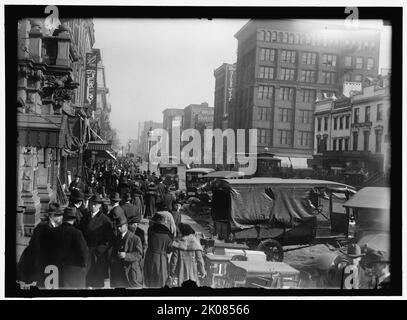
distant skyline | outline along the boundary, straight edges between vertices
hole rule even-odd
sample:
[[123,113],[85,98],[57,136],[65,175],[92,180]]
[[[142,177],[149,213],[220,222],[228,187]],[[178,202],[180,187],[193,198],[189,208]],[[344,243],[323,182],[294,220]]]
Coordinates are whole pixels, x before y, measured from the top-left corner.
[[[106,75],[106,82],[109,89],[109,100],[112,106],[110,117],[112,127],[117,130],[121,143],[125,145],[129,139],[136,139],[138,130],[137,123],[147,121],[163,122],[162,111],[167,108],[184,108],[190,104],[199,104],[206,101],[212,108],[214,104],[214,95],[215,79],[213,73],[222,63],[236,63],[237,41],[233,35],[250,20],[246,19],[215,19],[211,20],[183,19],[94,19],[95,31],[95,48],[100,48]],[[385,27],[382,35],[379,68],[391,68],[391,27]],[[378,25],[374,21],[371,25]]]

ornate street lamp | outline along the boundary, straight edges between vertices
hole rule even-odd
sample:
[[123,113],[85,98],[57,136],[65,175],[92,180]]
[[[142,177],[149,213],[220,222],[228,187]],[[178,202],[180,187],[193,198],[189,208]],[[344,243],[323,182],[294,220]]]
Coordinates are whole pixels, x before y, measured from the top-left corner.
[[148,135],[147,140],[148,138],[148,171],[150,171],[150,143],[151,137],[153,133],[153,131],[152,127],[150,127],[147,134]]

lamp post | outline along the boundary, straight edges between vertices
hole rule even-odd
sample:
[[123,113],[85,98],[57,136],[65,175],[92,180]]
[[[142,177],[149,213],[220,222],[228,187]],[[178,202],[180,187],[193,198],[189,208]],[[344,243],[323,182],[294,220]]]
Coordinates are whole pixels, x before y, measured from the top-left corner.
[[147,141],[148,139],[148,173],[150,170],[150,142],[151,136],[153,132],[153,131],[152,127],[150,127],[147,134],[148,136]]

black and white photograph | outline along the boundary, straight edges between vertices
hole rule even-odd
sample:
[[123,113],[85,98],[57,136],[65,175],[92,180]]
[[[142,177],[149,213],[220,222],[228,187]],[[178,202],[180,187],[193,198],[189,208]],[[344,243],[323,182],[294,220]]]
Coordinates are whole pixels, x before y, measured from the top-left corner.
[[401,295],[401,248],[402,64],[401,59],[402,7],[225,7],[184,7],[185,11],[172,7],[50,5],[5,5],[6,99],[6,196],[7,204],[6,225],[6,282],[12,283],[11,296],[77,296],[179,296],[252,295],[256,296],[303,295]]

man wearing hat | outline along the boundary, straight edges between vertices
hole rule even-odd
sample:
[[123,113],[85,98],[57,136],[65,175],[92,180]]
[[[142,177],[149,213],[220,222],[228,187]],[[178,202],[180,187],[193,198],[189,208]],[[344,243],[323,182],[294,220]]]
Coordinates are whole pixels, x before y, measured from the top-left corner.
[[101,208],[105,201],[101,195],[96,193],[89,199],[89,211],[82,220],[80,226],[86,241],[89,248],[89,257],[88,268],[86,278],[86,283],[87,287],[100,288],[104,286],[104,280],[108,278],[108,249],[114,237],[114,232],[112,223],[108,217],[103,213]]
[[52,243],[50,255],[53,257],[50,263],[57,266],[59,271],[59,288],[78,289],[85,288],[86,267],[88,259],[88,247],[81,231],[74,226],[75,221],[77,218],[76,208],[72,207],[67,207],[64,211],[62,225],[56,228],[52,235],[51,243]]
[[131,195],[130,193],[125,193],[123,197],[123,202],[124,202],[121,206],[121,207],[123,210],[127,219],[128,219],[131,217],[136,216],[136,207],[132,204],[129,202],[132,200]]
[[134,288],[141,288],[143,283],[142,265],[143,249],[141,239],[133,233],[128,230],[127,218],[123,217],[119,217],[115,222],[118,232],[113,244],[110,263],[110,284],[112,288],[122,287],[127,288],[131,287]]
[[390,289],[390,283],[391,278],[390,271],[390,258],[388,253],[384,251],[378,250],[368,250],[366,257],[366,267],[371,268],[374,278],[374,289]]
[[146,234],[145,234],[144,230],[139,227],[139,224],[141,220],[140,217],[136,216],[135,216],[128,218],[128,222],[129,230],[139,237],[142,243],[143,249],[143,255],[144,257],[144,253],[147,248]]
[[112,222],[116,221],[117,219],[121,219],[126,217],[124,211],[120,206],[119,203],[121,200],[119,193],[116,192],[111,194],[110,199],[112,207],[108,215]]
[[75,189],[71,191],[70,200],[68,206],[71,207],[75,207],[77,210],[77,219],[75,223],[79,224],[83,216],[86,212],[84,205],[83,207],[84,198],[85,200],[84,195],[82,191]]
[[339,250],[346,256],[345,260],[340,261],[342,262],[340,267],[342,274],[341,289],[367,289],[369,286],[369,280],[364,269],[361,267],[360,262],[364,255],[359,245],[353,243],[348,245],[347,251]]
[[75,180],[71,182],[71,184],[69,186],[69,191],[72,193],[73,190],[77,190],[82,192],[82,194],[85,190],[85,185],[81,180],[81,174],[79,173],[75,175]]
[[50,203],[47,215],[47,217],[36,226],[31,237],[29,244],[23,252],[17,266],[17,275],[20,280],[28,284],[33,282],[37,282],[37,286],[41,288],[44,287],[45,267],[50,264],[50,256],[51,234],[56,228],[62,224],[62,220],[63,210],[58,203]]

